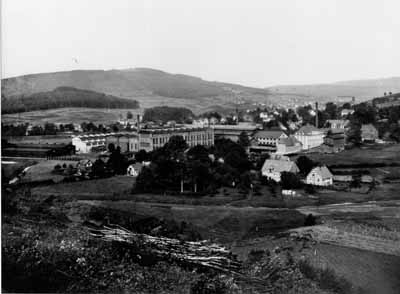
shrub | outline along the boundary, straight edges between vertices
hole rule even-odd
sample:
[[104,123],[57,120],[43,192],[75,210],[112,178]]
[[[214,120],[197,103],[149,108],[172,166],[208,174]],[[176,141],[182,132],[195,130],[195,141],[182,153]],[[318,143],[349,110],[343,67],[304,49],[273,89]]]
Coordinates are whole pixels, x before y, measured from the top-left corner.
[[301,260],[299,263],[299,268],[303,275],[308,278],[316,282],[320,288],[326,290],[330,290],[336,293],[342,294],[351,293],[352,287],[351,283],[342,277],[336,275],[335,271],[330,268],[319,268],[315,267],[307,260]]

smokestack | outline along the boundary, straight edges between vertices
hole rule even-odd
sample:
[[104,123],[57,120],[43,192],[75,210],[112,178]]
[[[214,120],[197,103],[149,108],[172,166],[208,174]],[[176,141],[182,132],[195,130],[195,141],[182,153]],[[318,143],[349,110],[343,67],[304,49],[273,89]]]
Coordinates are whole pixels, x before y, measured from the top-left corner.
[[139,133],[140,129],[140,114],[137,114],[137,133]]
[[315,119],[315,125],[317,129],[318,127],[318,102],[316,102],[315,105],[315,110],[316,114]]

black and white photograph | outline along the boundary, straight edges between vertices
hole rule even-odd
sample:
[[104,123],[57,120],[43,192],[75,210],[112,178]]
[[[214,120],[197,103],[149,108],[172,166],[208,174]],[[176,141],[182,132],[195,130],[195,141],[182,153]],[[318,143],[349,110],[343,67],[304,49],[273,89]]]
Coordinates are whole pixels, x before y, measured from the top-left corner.
[[399,294],[400,289],[400,2],[395,0],[22,0],[0,0],[1,12],[1,293],[271,294]]

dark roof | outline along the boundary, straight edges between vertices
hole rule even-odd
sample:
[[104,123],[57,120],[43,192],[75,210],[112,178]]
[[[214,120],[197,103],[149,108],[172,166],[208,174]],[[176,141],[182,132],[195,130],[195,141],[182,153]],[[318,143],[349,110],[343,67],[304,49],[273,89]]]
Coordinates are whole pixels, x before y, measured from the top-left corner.
[[301,133],[302,134],[309,135],[313,132],[322,132],[321,130],[312,125],[308,124],[303,126],[295,133],[297,134]]
[[287,135],[281,130],[260,130],[262,131],[257,131],[254,136],[256,138],[269,138],[278,139],[282,134]]
[[296,144],[300,144],[300,143],[295,137],[291,136],[290,137],[284,138],[280,138],[278,142],[279,144],[283,144],[287,146],[295,146]]

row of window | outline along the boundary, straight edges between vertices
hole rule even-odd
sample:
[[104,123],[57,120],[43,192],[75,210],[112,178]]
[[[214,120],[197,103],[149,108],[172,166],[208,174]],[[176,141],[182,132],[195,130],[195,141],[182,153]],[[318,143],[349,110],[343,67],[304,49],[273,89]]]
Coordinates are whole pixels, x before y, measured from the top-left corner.
[[[205,140],[211,140],[212,138],[212,134],[210,133],[206,134],[202,133],[204,134],[197,134],[187,135],[183,135],[184,140],[189,143],[191,141],[198,140],[196,141]],[[169,136],[165,136],[167,137],[157,137],[153,138],[153,145],[163,145],[168,142],[169,138]]]

